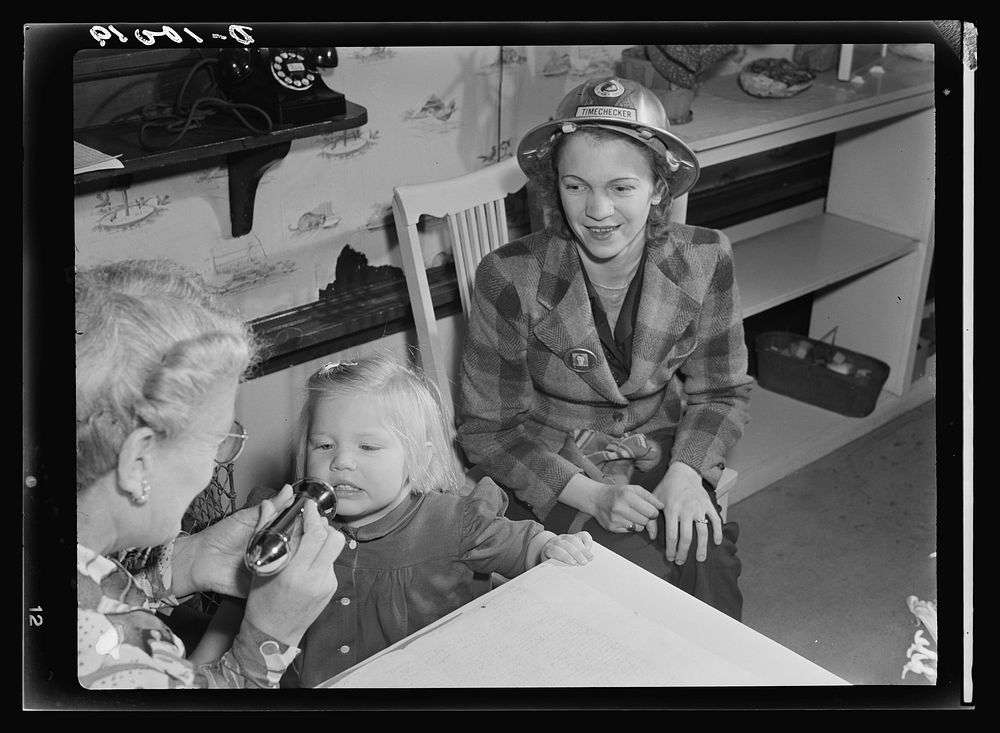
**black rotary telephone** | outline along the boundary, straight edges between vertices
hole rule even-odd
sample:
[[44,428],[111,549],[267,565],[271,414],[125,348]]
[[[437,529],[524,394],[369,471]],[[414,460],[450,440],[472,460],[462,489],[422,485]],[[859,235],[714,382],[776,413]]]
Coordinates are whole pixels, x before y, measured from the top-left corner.
[[343,94],[330,89],[323,80],[320,69],[337,67],[338,57],[335,47],[320,48],[254,48],[222,49],[219,53],[219,86],[231,102],[251,104],[264,110],[276,126],[319,122],[346,115],[346,100]]

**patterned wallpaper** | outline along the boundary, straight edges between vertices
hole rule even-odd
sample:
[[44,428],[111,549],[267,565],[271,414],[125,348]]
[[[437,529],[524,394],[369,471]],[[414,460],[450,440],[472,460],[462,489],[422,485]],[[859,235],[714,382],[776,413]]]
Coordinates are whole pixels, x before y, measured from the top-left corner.
[[[257,189],[253,230],[243,237],[231,237],[226,168],[209,168],[75,197],[76,260],[79,266],[123,258],[168,256],[202,273],[248,320],[314,301],[333,284],[337,259],[346,246],[364,255],[371,266],[400,266],[391,211],[392,187],[456,176],[512,156],[522,133],[549,118],[566,92],[589,77],[614,73],[624,46],[457,46],[449,47],[339,47],[339,66],[324,73],[326,84],[368,110],[368,123],[354,130],[293,141],[289,154],[266,172]],[[449,242],[432,236],[425,244],[425,260],[429,266],[449,257]]]

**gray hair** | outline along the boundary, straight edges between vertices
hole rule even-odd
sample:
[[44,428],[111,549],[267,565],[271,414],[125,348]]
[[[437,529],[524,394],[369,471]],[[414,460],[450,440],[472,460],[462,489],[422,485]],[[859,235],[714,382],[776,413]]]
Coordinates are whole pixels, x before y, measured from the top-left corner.
[[76,272],[75,283],[76,334],[77,491],[88,487],[115,466],[125,437],[140,425],[153,429],[161,439],[170,440],[185,433],[202,404],[223,379],[241,377],[257,359],[258,345],[246,322],[217,301],[198,276],[168,260],[128,260]]

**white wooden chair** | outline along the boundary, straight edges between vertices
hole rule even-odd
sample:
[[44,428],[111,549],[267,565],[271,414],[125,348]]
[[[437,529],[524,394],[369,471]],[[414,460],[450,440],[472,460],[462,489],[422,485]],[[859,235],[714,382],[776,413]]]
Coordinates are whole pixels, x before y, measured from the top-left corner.
[[453,388],[444,359],[444,351],[434,312],[417,226],[422,214],[446,219],[451,236],[459,291],[464,315],[468,315],[476,268],[483,257],[509,240],[504,199],[524,186],[528,180],[513,157],[502,162],[468,174],[445,180],[421,184],[399,186],[394,189],[393,211],[405,275],[417,333],[421,364],[425,372],[435,379],[446,407],[453,416]]
[[[454,416],[454,391],[435,314],[417,225],[423,215],[446,219],[450,231],[458,286],[464,317],[468,317],[476,269],[482,258],[509,240],[504,197],[519,190],[528,182],[515,157],[506,160],[471,173],[439,181],[395,187],[392,206],[407,286],[416,328],[421,365],[425,373],[436,381],[447,415]],[[730,492],[738,474],[728,467],[724,472],[716,491],[724,518]],[[687,208],[687,193],[674,202],[670,217],[676,221],[684,221]]]

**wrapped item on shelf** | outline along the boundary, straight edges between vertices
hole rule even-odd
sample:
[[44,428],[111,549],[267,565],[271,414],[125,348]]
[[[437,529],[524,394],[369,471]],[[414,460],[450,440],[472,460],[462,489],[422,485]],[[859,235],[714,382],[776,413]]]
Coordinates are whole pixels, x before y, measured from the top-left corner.
[[738,79],[740,86],[746,93],[759,98],[786,98],[797,94],[809,88],[815,79],[815,73],[785,58],[760,58],[749,62],[740,71]]

